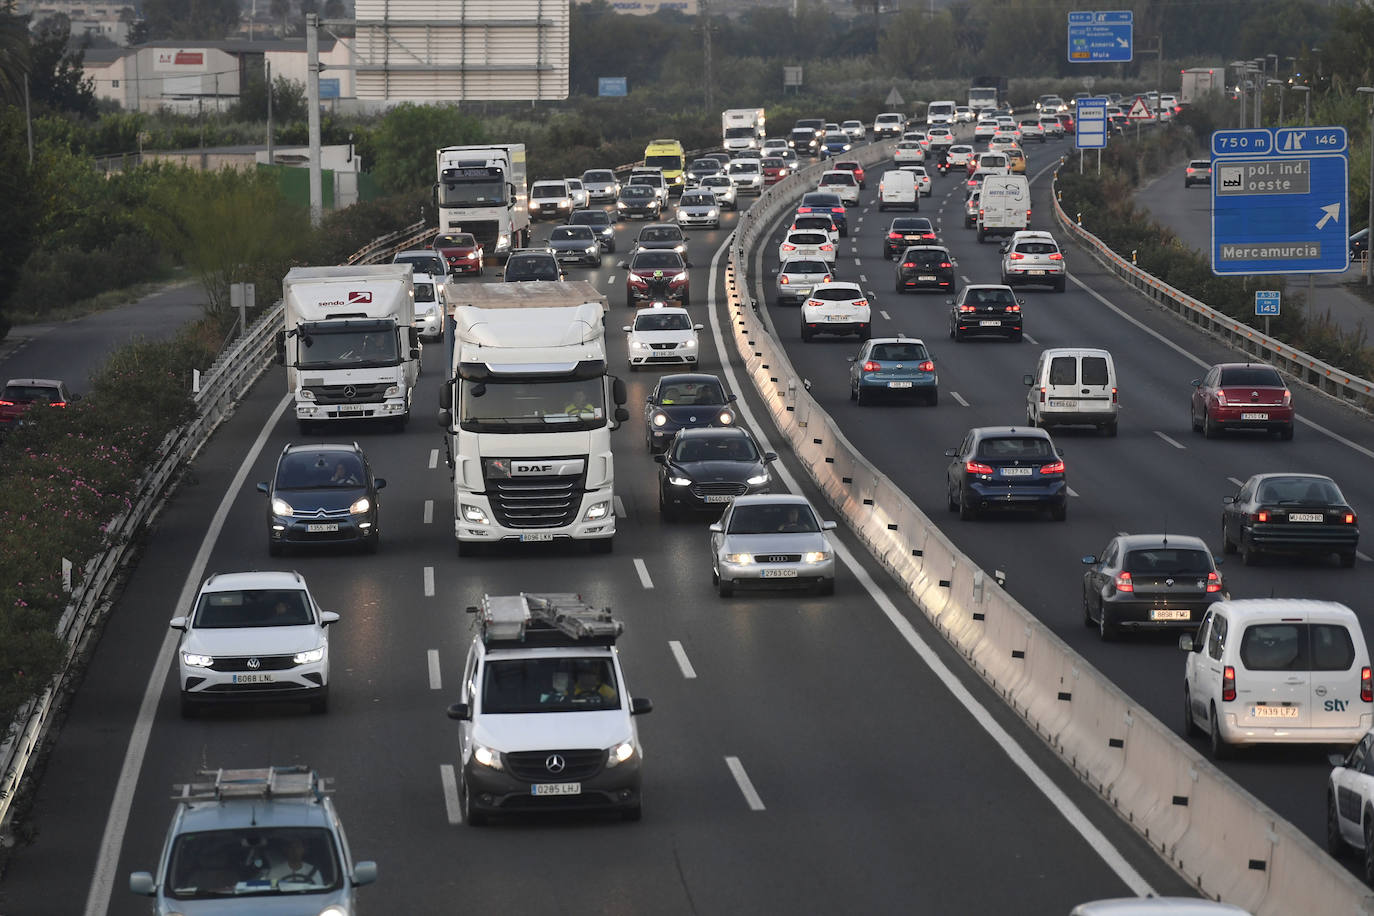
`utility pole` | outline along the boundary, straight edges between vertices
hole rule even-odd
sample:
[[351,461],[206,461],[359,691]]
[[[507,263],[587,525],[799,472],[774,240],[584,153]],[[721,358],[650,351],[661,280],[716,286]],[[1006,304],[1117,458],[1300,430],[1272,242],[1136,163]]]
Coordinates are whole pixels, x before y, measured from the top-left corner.
[[319,106],[319,91],[318,14],[308,13],[306,19],[309,173],[308,174],[311,226],[320,227],[322,220],[321,128]]
[[710,15],[709,10],[709,0],[700,0],[700,10],[699,15],[703,36],[705,99],[705,109],[708,116],[714,111],[713,86],[713,70]]
[[265,67],[267,118],[267,133],[266,142],[268,159],[266,163],[270,166],[274,164],[273,88],[272,83],[270,60],[264,60]]

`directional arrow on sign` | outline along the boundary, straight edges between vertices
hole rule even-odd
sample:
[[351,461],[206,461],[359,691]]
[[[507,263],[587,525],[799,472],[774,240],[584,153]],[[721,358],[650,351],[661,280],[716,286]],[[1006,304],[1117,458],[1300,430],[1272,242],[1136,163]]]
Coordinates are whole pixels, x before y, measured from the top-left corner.
[[1336,203],[1319,208],[1324,215],[1320,219],[1315,225],[1315,228],[1322,229],[1328,222],[1339,218],[1341,207],[1341,203]]
[[1117,37],[1116,40],[1120,47],[1126,48],[1130,47],[1130,43],[1125,39],[1121,37]]

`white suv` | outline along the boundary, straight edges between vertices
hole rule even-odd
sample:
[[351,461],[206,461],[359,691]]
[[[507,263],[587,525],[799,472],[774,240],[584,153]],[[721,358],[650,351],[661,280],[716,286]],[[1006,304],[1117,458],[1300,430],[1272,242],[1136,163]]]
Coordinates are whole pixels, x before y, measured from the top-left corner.
[[320,610],[301,575],[295,572],[258,571],[211,575],[202,586],[190,614],[171,619],[170,627],[183,632],[176,652],[182,716],[192,717],[202,706],[215,703],[281,700],[308,703],[312,712],[322,713],[327,710],[329,682],[328,626],[340,620],[337,613]]
[[871,295],[852,282],[832,282],[816,285],[801,306],[801,338],[803,342],[810,341],[816,334],[856,334],[861,341],[871,338]]

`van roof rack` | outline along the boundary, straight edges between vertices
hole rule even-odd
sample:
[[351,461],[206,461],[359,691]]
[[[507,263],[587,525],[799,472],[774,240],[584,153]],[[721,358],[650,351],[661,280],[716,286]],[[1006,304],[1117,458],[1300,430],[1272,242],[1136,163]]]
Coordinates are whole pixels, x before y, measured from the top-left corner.
[[468,606],[467,612],[477,614],[483,642],[489,646],[543,647],[577,645],[613,645],[623,630],[622,622],[614,618],[609,607],[595,608],[588,604],[577,593],[522,593],[515,595],[485,595],[480,606]]
[[186,803],[235,799],[249,799],[268,800],[290,798],[303,798],[319,800],[332,792],[332,780],[321,777],[307,765],[273,766],[262,768],[199,770],[197,777],[208,777],[208,781],[200,781],[175,786],[174,801]]

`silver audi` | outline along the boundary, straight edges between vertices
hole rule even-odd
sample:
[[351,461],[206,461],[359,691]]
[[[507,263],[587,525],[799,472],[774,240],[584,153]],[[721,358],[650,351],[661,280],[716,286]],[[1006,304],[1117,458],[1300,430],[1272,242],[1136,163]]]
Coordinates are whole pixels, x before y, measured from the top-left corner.
[[835,577],[834,551],[826,532],[836,528],[835,521],[823,521],[804,497],[791,494],[756,494],[737,497],[726,510],[720,521],[710,526],[713,581],[721,597],[729,597],[738,588],[810,589],[820,594],[833,594]]

